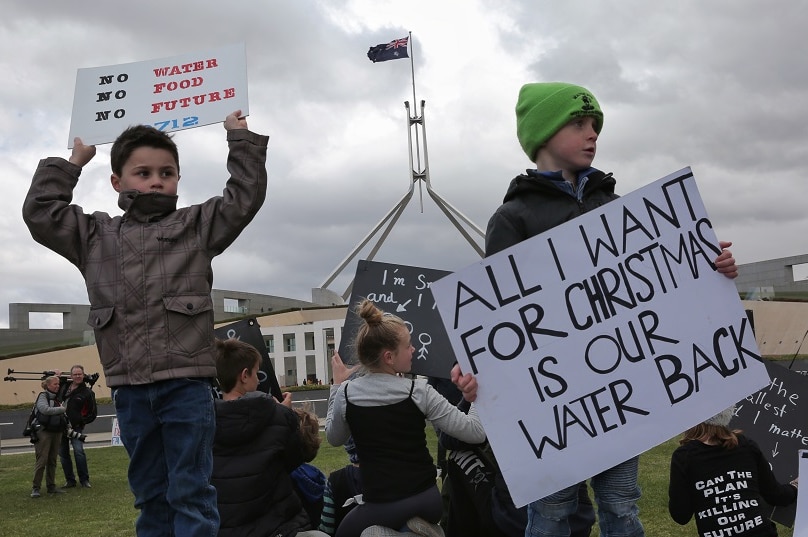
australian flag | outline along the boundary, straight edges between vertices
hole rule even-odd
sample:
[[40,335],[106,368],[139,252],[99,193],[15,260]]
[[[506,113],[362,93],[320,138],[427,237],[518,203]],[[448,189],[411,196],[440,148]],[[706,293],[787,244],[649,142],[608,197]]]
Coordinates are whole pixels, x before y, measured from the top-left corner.
[[408,58],[407,48],[408,42],[408,37],[394,40],[386,44],[380,44],[369,48],[367,55],[370,60],[375,63],[385,61],[404,58]]

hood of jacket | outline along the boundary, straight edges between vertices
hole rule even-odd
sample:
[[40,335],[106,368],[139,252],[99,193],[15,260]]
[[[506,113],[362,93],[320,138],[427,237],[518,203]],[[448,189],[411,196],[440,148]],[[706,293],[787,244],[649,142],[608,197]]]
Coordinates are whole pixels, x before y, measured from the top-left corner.
[[278,403],[271,399],[267,394],[260,392],[251,392],[233,401],[216,400],[217,426],[215,436],[215,442],[222,446],[240,446],[259,436],[269,427],[277,421]]

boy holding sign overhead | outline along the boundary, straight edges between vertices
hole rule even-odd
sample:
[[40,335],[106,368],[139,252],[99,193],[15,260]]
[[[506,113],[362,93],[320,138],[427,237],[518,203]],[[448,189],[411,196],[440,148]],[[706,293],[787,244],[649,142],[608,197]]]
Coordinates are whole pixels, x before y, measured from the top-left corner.
[[128,477],[140,513],[136,525],[138,536],[183,536],[216,535],[219,525],[215,489],[209,484],[213,462],[211,449],[215,428],[212,382],[216,375],[212,299],[212,260],[236,239],[262,206],[267,188],[266,155],[268,137],[250,132],[239,110],[224,119],[229,149],[227,168],[230,175],[223,193],[195,206],[176,208],[180,170],[177,146],[167,134],[145,124],[127,128],[116,140],[111,149],[112,184],[124,215],[114,217],[102,212],[87,213],[71,200],[82,169],[95,155],[95,147],[84,145],[77,137],[69,161],[56,157],[41,159],[24,203],[22,216],[35,240],[71,261],[83,274],[91,306],[89,323],[93,328],[107,384],[112,390],[122,439],[130,458]]
[[[516,106],[517,136],[524,151],[536,167],[512,179],[502,204],[488,222],[486,237],[486,256],[491,255],[550,229],[617,198],[614,177],[592,167],[599,135],[603,125],[603,114],[593,94],[585,88],[567,83],[527,83],[520,90]],[[593,477],[590,483],[595,492],[601,536],[644,537],[644,529],[638,517],[637,501],[641,494],[637,483],[638,457],[634,457]],[[578,484],[528,504],[528,521],[526,535],[565,537],[570,535],[569,517],[578,509]],[[721,252],[714,261],[715,269],[730,278],[737,277],[737,266],[728,248],[732,243],[720,241]]]

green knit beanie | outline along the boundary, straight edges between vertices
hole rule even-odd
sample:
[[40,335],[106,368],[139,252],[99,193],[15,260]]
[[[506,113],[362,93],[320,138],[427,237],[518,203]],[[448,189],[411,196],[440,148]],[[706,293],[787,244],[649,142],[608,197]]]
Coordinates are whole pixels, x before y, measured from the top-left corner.
[[578,117],[590,116],[596,118],[595,131],[599,134],[603,124],[603,114],[597,101],[590,91],[580,86],[558,82],[524,84],[520,90],[516,106],[517,128],[517,137],[523,149],[531,161],[535,161],[538,149],[571,120]]

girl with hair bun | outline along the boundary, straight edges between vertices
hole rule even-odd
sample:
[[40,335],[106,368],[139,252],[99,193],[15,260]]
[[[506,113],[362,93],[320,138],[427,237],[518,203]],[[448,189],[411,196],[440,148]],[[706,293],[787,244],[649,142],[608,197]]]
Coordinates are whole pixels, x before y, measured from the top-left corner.
[[[399,535],[398,530],[411,531],[421,535],[434,536],[443,534],[438,525],[442,512],[442,501],[436,482],[436,467],[427,447],[425,429],[427,419],[445,433],[471,444],[484,442],[486,435],[473,404],[467,415],[452,405],[424,380],[404,377],[411,371],[413,348],[406,323],[397,316],[384,313],[370,300],[363,300],[358,306],[358,313],[363,322],[356,336],[355,345],[363,374],[348,380],[359,366],[347,367],[336,352],[332,359],[334,382],[331,387],[325,430],[328,442],[335,446],[343,445],[352,435],[361,464],[360,471],[363,487],[363,503],[348,513],[337,529],[336,537],[359,537],[368,527],[373,535]],[[477,381],[471,374],[462,375],[457,364],[451,371],[452,380],[470,403],[476,399]]]

